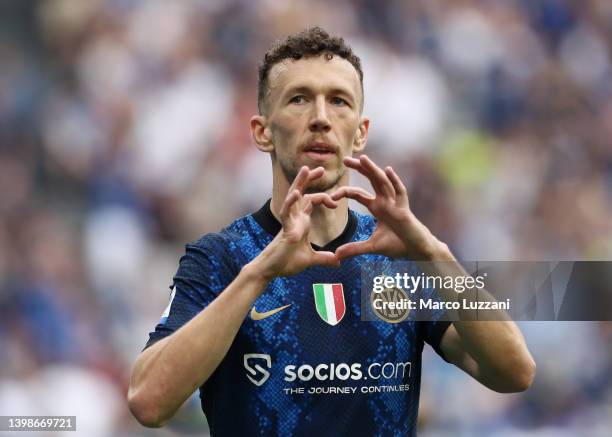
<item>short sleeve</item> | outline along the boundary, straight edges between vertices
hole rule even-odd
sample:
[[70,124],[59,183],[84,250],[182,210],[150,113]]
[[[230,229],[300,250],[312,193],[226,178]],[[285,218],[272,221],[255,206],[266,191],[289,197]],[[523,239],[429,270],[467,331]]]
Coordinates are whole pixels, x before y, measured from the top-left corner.
[[[429,344],[436,352],[441,357],[448,362],[440,347],[441,340],[444,334],[449,327],[451,323],[448,319],[448,315],[446,309],[431,309],[421,312],[422,320],[426,320],[421,322],[421,331],[423,336],[423,340]],[[440,301],[440,297],[435,289],[431,288],[421,288],[423,298],[432,299],[436,301]]]
[[173,279],[171,287],[170,301],[160,320],[153,331],[149,333],[149,337],[145,349],[161,339],[170,335],[188,322],[213,301],[233,280],[237,274],[237,269],[228,253],[228,247],[219,239],[205,237],[196,243],[186,245],[186,251],[180,260],[178,270]]
[[436,352],[441,357],[448,362],[441,350],[440,346],[441,340],[444,334],[449,327],[451,322],[444,320],[438,320],[436,321],[432,321],[422,322],[423,335],[424,339]]

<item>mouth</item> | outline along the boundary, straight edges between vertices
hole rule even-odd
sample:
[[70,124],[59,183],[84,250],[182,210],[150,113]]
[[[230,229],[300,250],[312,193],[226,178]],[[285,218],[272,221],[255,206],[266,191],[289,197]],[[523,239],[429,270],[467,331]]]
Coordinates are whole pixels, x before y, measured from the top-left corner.
[[320,142],[318,143],[311,143],[306,146],[303,151],[308,157],[314,160],[321,161],[327,160],[336,155],[336,149],[331,144],[325,143]]

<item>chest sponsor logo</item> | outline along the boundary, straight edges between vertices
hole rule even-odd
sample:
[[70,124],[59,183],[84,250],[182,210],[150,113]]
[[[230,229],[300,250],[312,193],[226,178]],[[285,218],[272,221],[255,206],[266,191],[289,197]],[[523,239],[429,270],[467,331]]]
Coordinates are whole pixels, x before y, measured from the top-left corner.
[[[282,368],[283,374],[282,378],[283,384],[278,388],[286,395],[304,394],[353,394],[358,391],[362,393],[376,393],[399,392],[410,390],[410,380],[412,367],[411,361],[383,362],[374,361],[366,364],[357,362],[328,362],[312,364],[300,363],[286,365]],[[248,379],[257,386],[263,385],[269,378],[272,371],[271,356],[267,354],[252,353],[244,355],[244,363]]]
[[[271,356],[266,354],[253,353],[244,355],[244,366],[247,372],[246,376],[251,382],[257,386],[260,386],[266,382],[270,376],[269,370],[272,366],[271,361]],[[265,368],[261,366],[265,364]]]
[[333,326],[337,325],[345,315],[346,309],[342,283],[328,284],[319,283],[317,284],[313,284],[313,288],[316,311],[323,321]]
[[404,321],[408,316],[411,308],[410,301],[406,292],[400,288],[395,287],[384,289],[378,292],[374,291],[371,293],[370,300],[371,307],[375,315],[380,319],[389,323],[398,323]]
[[291,306],[291,304],[289,304],[284,306],[276,308],[272,310],[264,312],[258,312],[255,307],[254,305],[252,308],[250,314],[251,319],[255,321],[261,320],[271,316]]

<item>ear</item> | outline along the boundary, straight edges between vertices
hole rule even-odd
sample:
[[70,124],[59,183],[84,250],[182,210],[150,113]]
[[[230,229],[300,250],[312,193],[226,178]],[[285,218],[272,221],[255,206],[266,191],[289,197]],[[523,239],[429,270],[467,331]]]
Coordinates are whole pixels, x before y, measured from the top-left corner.
[[355,137],[353,148],[353,153],[358,153],[362,152],[366,145],[367,140],[368,136],[369,124],[369,119],[365,116],[361,118],[361,119],[357,133]]
[[250,126],[252,137],[254,141],[257,148],[262,151],[268,153],[272,153],[274,150],[274,145],[272,141],[270,129],[267,126],[267,120],[265,116],[259,115],[254,115],[250,120]]

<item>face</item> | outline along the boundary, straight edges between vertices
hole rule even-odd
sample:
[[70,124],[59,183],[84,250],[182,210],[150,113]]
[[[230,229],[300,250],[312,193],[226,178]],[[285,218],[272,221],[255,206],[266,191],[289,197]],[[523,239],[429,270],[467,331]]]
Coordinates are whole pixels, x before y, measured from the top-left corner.
[[282,175],[289,185],[292,181],[304,164],[313,169],[321,165],[325,170],[324,175],[312,184],[309,191],[325,191],[337,186],[345,176],[343,158],[363,149],[367,135],[368,119],[361,116],[362,94],[358,73],[348,61],[340,57],[320,55],[296,60],[286,60],[273,66],[269,74],[269,90],[264,102],[265,114],[261,119],[264,139],[269,141],[268,150],[272,155],[274,170]]

